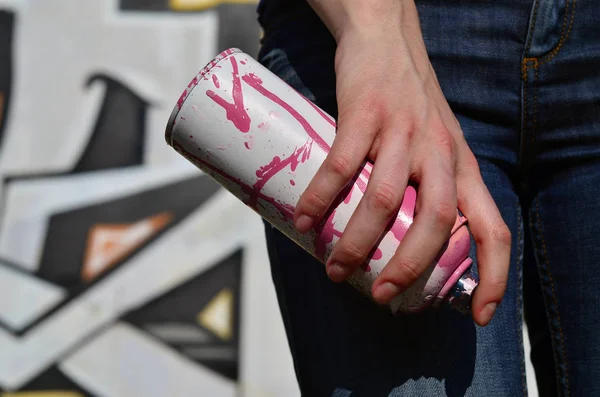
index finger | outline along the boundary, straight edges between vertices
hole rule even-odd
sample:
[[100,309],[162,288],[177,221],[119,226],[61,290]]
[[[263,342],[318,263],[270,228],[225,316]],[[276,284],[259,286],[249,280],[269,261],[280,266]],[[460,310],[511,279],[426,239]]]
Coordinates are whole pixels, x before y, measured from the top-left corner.
[[298,231],[304,233],[310,230],[324,215],[345,186],[352,180],[359,168],[363,164],[372,145],[376,129],[369,117],[360,117],[354,112],[345,112],[353,115],[340,120],[338,132],[329,153],[317,172],[300,198],[297,204],[294,216],[294,225]]

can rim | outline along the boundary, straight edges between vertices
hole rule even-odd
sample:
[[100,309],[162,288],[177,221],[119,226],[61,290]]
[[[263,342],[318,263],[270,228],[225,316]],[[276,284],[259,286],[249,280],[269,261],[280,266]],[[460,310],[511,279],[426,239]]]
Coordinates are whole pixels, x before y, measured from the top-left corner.
[[177,116],[183,105],[200,80],[208,73],[219,63],[233,54],[242,53],[240,49],[233,47],[223,51],[209,62],[195,75],[181,95],[174,107],[168,120],[165,131],[165,139],[168,145],[172,147],[172,132]]

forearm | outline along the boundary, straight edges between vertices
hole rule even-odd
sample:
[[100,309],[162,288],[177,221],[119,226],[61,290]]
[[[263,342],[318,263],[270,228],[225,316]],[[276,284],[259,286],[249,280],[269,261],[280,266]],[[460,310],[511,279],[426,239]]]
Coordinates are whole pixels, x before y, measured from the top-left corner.
[[348,32],[359,32],[368,35],[399,26],[402,19],[413,12],[405,11],[414,8],[414,0],[308,0],[308,2],[318,15],[338,42],[342,36]]

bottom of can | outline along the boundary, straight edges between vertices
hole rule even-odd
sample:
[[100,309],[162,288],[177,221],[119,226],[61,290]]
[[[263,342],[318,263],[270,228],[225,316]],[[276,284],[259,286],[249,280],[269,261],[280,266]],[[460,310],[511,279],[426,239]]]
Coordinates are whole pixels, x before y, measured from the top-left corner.
[[434,305],[438,307],[442,306],[446,306],[458,311],[465,315],[469,314],[471,307],[471,301],[473,293],[477,287],[479,282],[479,278],[475,271],[474,267],[472,264],[461,276],[447,293],[444,297],[438,297]]

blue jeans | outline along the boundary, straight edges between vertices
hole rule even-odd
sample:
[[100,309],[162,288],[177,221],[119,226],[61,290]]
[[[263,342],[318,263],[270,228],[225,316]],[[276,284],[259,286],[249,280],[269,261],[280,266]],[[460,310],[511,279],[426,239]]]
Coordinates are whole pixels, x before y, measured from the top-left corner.
[[[346,284],[336,284],[328,280],[323,266],[268,224],[266,230],[272,272],[302,394],[308,397],[331,396],[463,396],[510,397],[527,395],[522,340],[522,317],[527,321],[540,396],[600,396],[600,248],[600,8],[600,4],[590,0],[417,0],[425,42],[443,91],[460,122],[468,142],[479,161],[482,175],[513,235],[512,256],[507,293],[489,327],[480,328],[471,319],[446,309],[396,317],[377,307]],[[264,32],[259,61],[332,115],[336,116],[334,61],[335,42],[311,9],[302,1],[265,0],[259,10]]]

